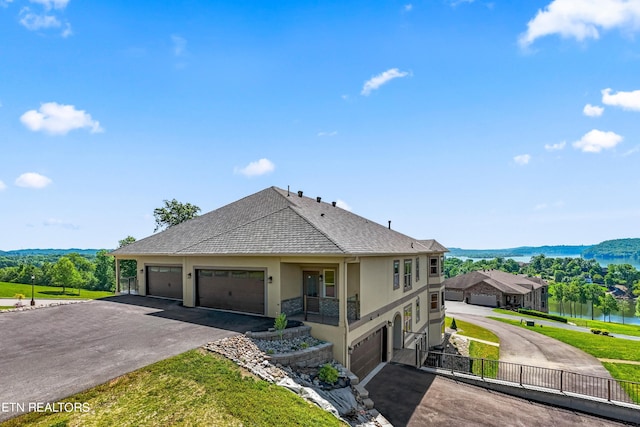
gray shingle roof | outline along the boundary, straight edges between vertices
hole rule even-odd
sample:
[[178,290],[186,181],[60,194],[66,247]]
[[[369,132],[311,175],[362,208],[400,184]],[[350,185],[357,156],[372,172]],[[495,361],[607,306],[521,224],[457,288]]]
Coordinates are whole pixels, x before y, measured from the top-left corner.
[[451,289],[464,290],[481,283],[489,284],[504,293],[517,294],[525,294],[531,291],[547,285],[542,279],[509,273],[497,270],[485,270],[481,271],[475,271],[444,280],[445,289]]
[[129,255],[160,254],[173,255],[242,254],[349,254],[353,255],[440,252],[447,250],[435,240],[417,240],[378,224],[326,202],[322,202],[274,187],[270,187],[259,192],[143,239],[111,252],[115,255]]

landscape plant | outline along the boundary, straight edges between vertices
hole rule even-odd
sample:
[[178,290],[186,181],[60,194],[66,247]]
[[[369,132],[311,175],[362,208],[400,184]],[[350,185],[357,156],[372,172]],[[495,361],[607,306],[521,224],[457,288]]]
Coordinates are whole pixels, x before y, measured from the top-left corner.
[[318,372],[318,378],[322,381],[329,384],[335,384],[338,379],[339,373],[337,369],[329,363],[324,364]]
[[278,333],[280,339],[282,342],[283,333],[287,326],[288,322],[286,318],[286,313],[282,312],[275,318],[274,324],[274,328]]

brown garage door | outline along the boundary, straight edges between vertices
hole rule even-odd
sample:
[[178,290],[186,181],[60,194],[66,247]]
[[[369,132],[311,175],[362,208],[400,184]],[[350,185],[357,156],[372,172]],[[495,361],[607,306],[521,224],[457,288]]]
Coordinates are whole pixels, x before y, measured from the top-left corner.
[[203,269],[197,271],[197,305],[204,307],[259,314],[265,314],[265,271],[237,270],[223,270]]
[[351,371],[362,380],[366,375],[370,372],[380,363],[384,360],[386,337],[386,328],[381,328],[359,342],[353,346],[353,350],[351,356]]
[[170,266],[147,266],[147,295],[157,296],[183,300],[182,267]]

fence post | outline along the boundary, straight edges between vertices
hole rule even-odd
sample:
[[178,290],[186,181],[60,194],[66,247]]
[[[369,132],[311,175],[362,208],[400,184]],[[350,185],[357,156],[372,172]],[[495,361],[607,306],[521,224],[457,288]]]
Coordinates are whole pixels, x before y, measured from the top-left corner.
[[561,370],[560,373],[560,392],[563,392],[563,370]]
[[481,378],[484,379],[484,363],[485,359],[483,357],[481,360]]
[[611,401],[611,380],[607,380],[608,401]]
[[519,385],[522,386],[523,378],[523,365],[520,365],[520,372]]

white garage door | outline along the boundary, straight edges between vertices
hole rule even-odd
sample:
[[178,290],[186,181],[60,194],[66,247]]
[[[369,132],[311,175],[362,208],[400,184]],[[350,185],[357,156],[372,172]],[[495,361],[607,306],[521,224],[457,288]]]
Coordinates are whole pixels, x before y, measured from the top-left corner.
[[472,294],[469,299],[469,303],[471,304],[478,305],[496,307],[497,305],[496,300],[496,296],[494,295],[488,295]]

